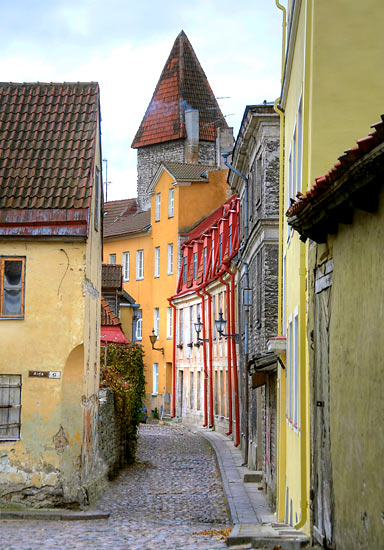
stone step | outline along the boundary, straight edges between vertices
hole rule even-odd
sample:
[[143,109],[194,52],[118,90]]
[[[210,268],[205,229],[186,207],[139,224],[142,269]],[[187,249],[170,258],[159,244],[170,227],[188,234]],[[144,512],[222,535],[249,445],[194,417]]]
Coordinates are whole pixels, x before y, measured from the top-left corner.
[[262,481],[263,475],[262,471],[253,471],[255,472],[243,474],[245,475],[243,479],[244,483],[259,483]]
[[292,527],[282,524],[252,524],[238,524],[234,526],[227,539],[228,546],[232,546],[237,545],[251,543],[252,548],[258,548],[268,550],[273,550],[277,548],[280,550],[300,550],[309,547],[310,542],[310,538],[302,532],[296,530]]

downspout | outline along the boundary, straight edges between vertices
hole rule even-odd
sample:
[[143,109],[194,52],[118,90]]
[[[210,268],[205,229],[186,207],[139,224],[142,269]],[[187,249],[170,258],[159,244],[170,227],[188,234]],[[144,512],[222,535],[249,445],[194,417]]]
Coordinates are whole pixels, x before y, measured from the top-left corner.
[[172,375],[172,405],[171,416],[173,419],[176,415],[176,407],[175,403],[176,399],[176,324],[177,320],[176,315],[176,306],[172,302],[172,298],[168,298],[168,302],[173,309],[173,352]]
[[206,291],[205,287],[201,289],[202,293],[208,297],[208,318],[209,332],[208,336],[209,342],[208,341],[209,349],[209,410],[209,427],[212,428],[214,427],[213,402],[213,358],[212,327],[212,298],[210,294]]
[[[234,338],[232,338],[232,360],[233,364],[234,386],[235,410],[235,420],[236,424],[235,435],[235,441],[234,446],[237,447],[240,443],[239,401],[238,388],[237,358],[236,353],[236,342]],[[234,274],[229,268],[224,265],[223,266],[224,271],[230,275],[231,281],[231,307],[229,313],[230,313],[228,321],[229,321],[229,334],[235,334],[235,301],[234,297],[235,293]]]
[[[207,427],[208,423],[208,414],[207,401],[208,381],[207,358],[205,342],[203,342],[203,353],[204,375],[203,395],[204,401],[204,422],[203,427]],[[202,331],[203,339],[204,341],[206,337],[205,322],[205,301],[204,296],[201,295],[197,289],[196,294],[201,298],[202,302],[201,301],[202,309],[202,320],[203,326]]]
[[[248,458],[249,436],[249,375],[248,371],[249,355],[249,327],[248,329],[249,321],[249,305],[245,304],[244,307],[245,316],[244,333],[244,344],[245,366],[245,408],[246,412],[245,433],[245,440],[246,442],[244,456],[244,465],[248,465]],[[249,287],[249,276],[248,263],[244,262],[245,288],[248,289]]]
[[[228,398],[228,418],[229,428],[226,434],[227,436],[232,434],[232,424],[233,420],[232,415],[233,411],[232,410],[233,407],[232,402],[232,370],[231,347],[231,343],[229,338],[227,338],[227,376]],[[226,292],[227,312],[230,312],[230,300],[229,283],[223,280],[222,275],[220,275],[219,279],[226,287]]]

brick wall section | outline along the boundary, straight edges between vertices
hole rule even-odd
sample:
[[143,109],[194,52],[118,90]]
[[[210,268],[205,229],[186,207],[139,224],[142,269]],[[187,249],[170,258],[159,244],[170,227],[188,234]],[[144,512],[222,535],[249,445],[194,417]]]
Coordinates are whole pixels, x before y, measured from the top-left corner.
[[98,432],[99,453],[101,457],[107,465],[107,473],[110,478],[115,476],[124,462],[124,446],[120,422],[116,413],[115,405],[114,392],[110,389],[101,389],[99,393],[99,409]]

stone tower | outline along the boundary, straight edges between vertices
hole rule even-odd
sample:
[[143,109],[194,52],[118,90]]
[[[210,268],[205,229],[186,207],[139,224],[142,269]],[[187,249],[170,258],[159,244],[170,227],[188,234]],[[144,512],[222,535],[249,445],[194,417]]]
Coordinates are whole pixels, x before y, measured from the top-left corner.
[[184,31],[182,31],[177,37],[162,72],[149,105],[132,144],[132,148],[137,148],[137,194],[140,208],[147,210],[150,206],[150,194],[146,191],[154,174],[162,161],[222,166],[221,151],[231,150],[233,146],[233,131],[227,124],[209,84],[206,76]]

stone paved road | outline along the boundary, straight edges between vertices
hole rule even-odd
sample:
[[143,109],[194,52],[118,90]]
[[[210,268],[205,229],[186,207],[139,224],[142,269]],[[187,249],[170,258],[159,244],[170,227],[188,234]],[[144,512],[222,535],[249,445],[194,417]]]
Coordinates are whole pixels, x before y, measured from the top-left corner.
[[9,550],[80,550],[132,550],[223,550],[227,547],[224,541],[217,536],[200,533],[224,529],[230,526],[215,458],[209,444],[197,436],[176,425],[141,425],[138,455],[139,464],[126,470],[111,484],[108,491],[97,504],[97,508],[111,513],[110,520],[64,522],[42,521],[0,521],[0,547]]

